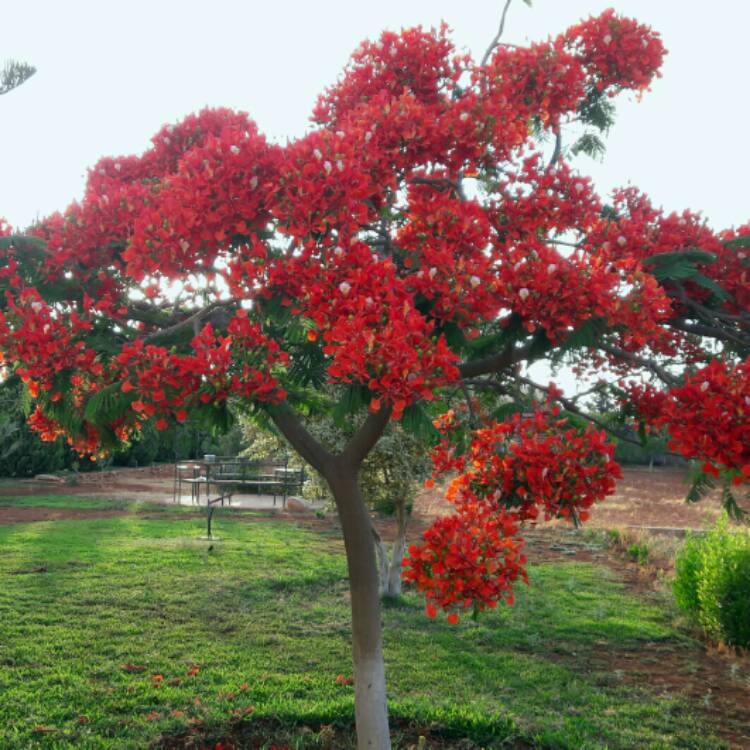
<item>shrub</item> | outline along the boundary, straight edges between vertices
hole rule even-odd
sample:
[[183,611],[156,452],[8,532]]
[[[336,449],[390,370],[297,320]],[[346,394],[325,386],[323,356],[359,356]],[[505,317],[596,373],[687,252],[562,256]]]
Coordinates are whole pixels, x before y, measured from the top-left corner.
[[69,464],[70,452],[61,438],[53,442],[43,442],[20,418],[1,421],[4,415],[0,415],[0,477],[27,478],[43,473],[52,473],[65,468]]
[[633,543],[628,546],[626,551],[628,555],[632,560],[640,565],[644,566],[648,564],[650,555],[648,545],[644,543]]
[[674,593],[678,606],[695,620],[712,639],[736,646],[750,647],[750,529],[729,528],[728,518],[724,517],[703,537],[688,535],[685,545],[676,558],[676,577],[674,583]]

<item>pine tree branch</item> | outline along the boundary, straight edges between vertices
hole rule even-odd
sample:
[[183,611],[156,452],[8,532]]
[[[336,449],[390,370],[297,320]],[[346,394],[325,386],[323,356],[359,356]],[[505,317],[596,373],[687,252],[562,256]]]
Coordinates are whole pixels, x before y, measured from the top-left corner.
[[36,73],[36,68],[26,63],[11,61],[10,60],[0,72],[0,95],[6,94],[21,85]]

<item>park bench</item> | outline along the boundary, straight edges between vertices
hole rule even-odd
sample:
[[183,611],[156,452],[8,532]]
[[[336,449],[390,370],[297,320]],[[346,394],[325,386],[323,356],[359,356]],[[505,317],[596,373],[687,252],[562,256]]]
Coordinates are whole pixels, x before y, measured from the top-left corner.
[[173,502],[181,501],[183,494],[183,485],[190,487],[192,503],[201,504],[201,495],[204,493],[208,519],[208,536],[211,537],[211,520],[214,507],[219,504],[224,505],[225,501],[231,505],[232,495],[240,493],[272,495],[274,507],[279,497],[282,501],[282,507],[286,508],[287,496],[293,492],[300,492],[305,480],[305,470],[290,468],[287,459],[268,458],[259,460],[251,460],[239,457],[227,457],[205,456],[203,460],[177,463],[175,467]]

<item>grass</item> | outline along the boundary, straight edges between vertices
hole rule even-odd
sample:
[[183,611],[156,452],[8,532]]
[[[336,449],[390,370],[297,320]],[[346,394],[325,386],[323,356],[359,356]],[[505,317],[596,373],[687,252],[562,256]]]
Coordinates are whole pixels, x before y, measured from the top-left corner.
[[197,506],[185,506],[181,505],[119,499],[101,498],[95,498],[72,495],[36,495],[32,496],[0,496],[0,506],[21,507],[39,507],[93,510],[125,510],[131,512],[148,512],[193,513],[202,509]]
[[[203,531],[203,520],[169,513],[158,519],[134,516],[0,526],[0,748],[141,748],[192,727],[209,743],[236,731],[240,722],[270,733],[265,717],[292,747],[320,746],[320,728],[328,724],[350,727],[353,720],[353,688],[335,679],[351,673],[349,610],[343,547],[334,535],[278,521],[249,522],[231,514],[217,517],[217,532],[223,538],[211,546],[196,539]],[[575,668],[578,657],[593,649],[696,648],[671,623],[671,613],[658,596],[647,599],[628,593],[604,566],[564,561],[530,567],[532,587],[519,589],[518,604],[454,626],[424,618],[422,601],[411,593],[384,609],[387,670],[394,726],[414,726],[450,747],[639,748],[717,748],[723,746],[682,699],[619,683],[619,677]],[[67,500],[78,508],[83,498]]]

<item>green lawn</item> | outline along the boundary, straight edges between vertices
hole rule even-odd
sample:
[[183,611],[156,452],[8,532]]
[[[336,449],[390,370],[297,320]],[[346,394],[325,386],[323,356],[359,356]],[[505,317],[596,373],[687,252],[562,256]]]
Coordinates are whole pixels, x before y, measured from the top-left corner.
[[[350,674],[349,615],[343,551],[336,537],[277,521],[249,522],[231,514],[217,514],[218,541],[212,547],[196,538],[205,530],[202,520],[169,513],[162,518],[124,517],[0,526],[0,748],[144,748],[164,735],[179,735],[191,723],[213,745],[241,715],[251,728],[271,716],[292,747],[319,746],[317,731],[325,723],[352,725],[354,688],[337,682],[336,676]],[[577,669],[575,655],[592,649],[696,648],[671,625],[671,610],[661,598],[640,599],[624,590],[605,567],[571,561],[531,566],[532,588],[520,587],[517,605],[456,626],[424,618],[421,600],[413,594],[384,610],[387,667],[394,724],[403,727],[413,722],[448,746],[486,747],[613,748],[716,748],[722,745],[681,699],[650,692],[648,686],[619,685],[617,676]]]

